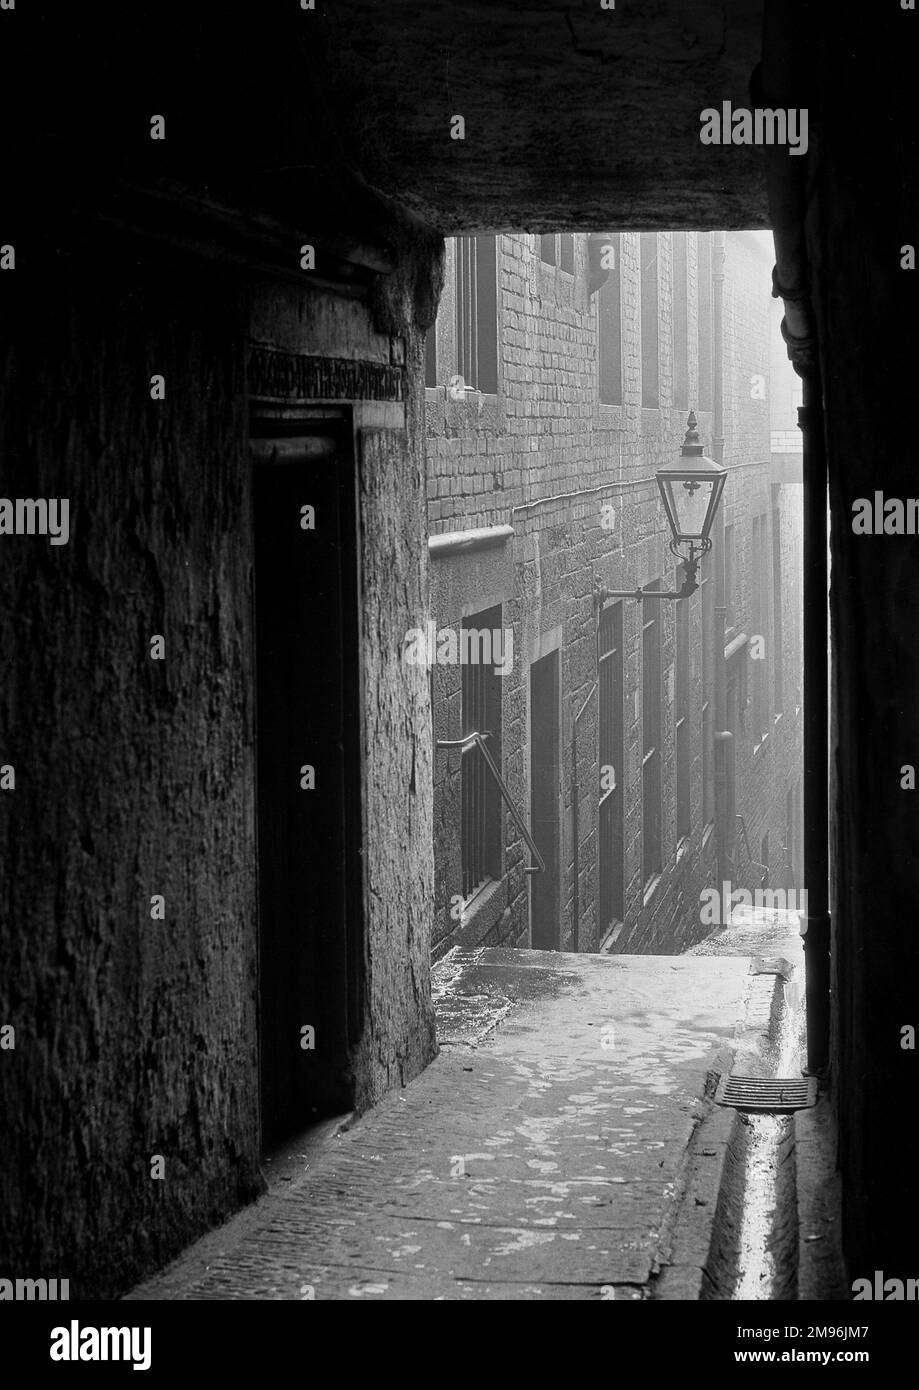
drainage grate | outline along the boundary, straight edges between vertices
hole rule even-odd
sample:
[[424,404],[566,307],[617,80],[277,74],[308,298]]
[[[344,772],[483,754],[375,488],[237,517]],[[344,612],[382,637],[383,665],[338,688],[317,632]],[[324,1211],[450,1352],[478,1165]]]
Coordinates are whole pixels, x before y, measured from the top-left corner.
[[767,958],[763,957],[754,957],[751,962],[751,974],[758,975],[764,974],[780,976],[787,980],[794,974],[794,966],[782,957]]
[[717,1104],[742,1110],[777,1113],[785,1113],[814,1106],[817,1099],[817,1076],[794,1078],[765,1078],[723,1074],[714,1097]]

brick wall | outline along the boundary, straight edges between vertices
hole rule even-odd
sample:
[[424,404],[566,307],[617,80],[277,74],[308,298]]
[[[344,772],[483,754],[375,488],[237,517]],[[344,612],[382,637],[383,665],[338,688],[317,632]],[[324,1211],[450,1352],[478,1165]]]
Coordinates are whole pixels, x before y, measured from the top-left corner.
[[[600,294],[589,294],[587,236],[575,236],[574,275],[541,261],[538,236],[496,237],[499,358],[498,389],[492,396],[457,388],[456,243],[448,243],[445,288],[435,329],[438,385],[427,391],[428,514],[431,536],[509,526],[513,533],[485,551],[448,553],[432,562],[432,614],[438,628],[459,627],[463,617],[501,602],[503,624],[513,634],[514,666],[502,682],[502,770],[512,799],[530,823],[529,669],[532,662],[557,647],[560,667],[560,800],[559,947],[575,944],[572,734],[575,715],[587,704],[578,724],[578,949],[598,949],[603,931],[597,915],[598,750],[594,583],[625,590],[659,578],[666,590],[676,586],[675,566],[654,472],[680,452],[688,413],[673,403],[672,235],[657,234],[659,409],[641,408],[641,296],[638,234],[622,233],[619,245],[622,405],[600,404],[598,384]],[[698,918],[700,889],[716,877],[714,834],[702,824],[702,606],[698,593],[689,602],[690,835],[676,846],[675,727],[675,602],[661,602],[661,875],[647,886],[642,872],[642,604],[623,602],[624,727],[623,732],[624,919],[607,948],[674,953],[706,933]],[[738,538],[738,603],[743,610],[751,591],[748,533],[757,510],[767,511],[767,548],[771,560],[769,255],[761,234],[728,234],[724,286],[724,462],[730,469],[724,508]],[[435,752],[435,955],[457,942],[529,945],[529,852],[509,815],[504,816],[503,876],[461,911],[461,754]],[[788,765],[801,755],[798,722],[786,709],[760,752],[737,743],[737,806],[752,833],[782,845]],[[703,445],[712,453],[713,412],[699,409],[698,234],[688,233],[686,249],[689,404],[696,408]],[[435,738],[461,737],[461,669],[435,665],[432,675]],[[782,529],[783,578],[788,590],[788,612],[795,611],[795,535]],[[785,621],[786,668],[792,663],[793,623]],[[795,508],[782,498],[783,528]]]

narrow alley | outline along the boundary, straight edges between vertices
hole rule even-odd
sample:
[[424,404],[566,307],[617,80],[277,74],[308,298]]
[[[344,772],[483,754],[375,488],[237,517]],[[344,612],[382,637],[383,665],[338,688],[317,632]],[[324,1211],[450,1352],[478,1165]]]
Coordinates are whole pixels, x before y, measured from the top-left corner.
[[[797,1030],[800,947],[789,921],[758,921],[739,948],[730,928],[685,957],[566,954],[497,948],[451,951],[433,971],[441,1053],[422,1075],[357,1122],[328,1122],[307,1146],[295,1143],[269,1167],[269,1194],[130,1294],[129,1299],[688,1299],[737,1297],[740,1212],[752,1213],[739,1158],[746,1117],[713,1102],[718,1080],[733,1069],[768,1076],[777,1035]],[[781,1243],[782,1262],[752,1297],[795,1297],[798,1227],[793,1178],[777,1217],[762,1191],[756,1197],[763,1247]],[[752,952],[757,932],[764,946],[788,950],[786,976]],[[746,1248],[748,1270],[765,1251]],[[794,1166],[794,1142],[782,1156]]]
[[[689,1337],[731,1366],[765,1328],[792,1361],[811,1354],[786,1304],[851,1303],[866,1338],[875,1303],[919,1300],[919,1210],[910,1100],[916,1094],[918,934],[910,929],[919,878],[919,580],[912,364],[919,363],[919,131],[912,112],[919,25],[913,4],[821,7],[788,0],[616,5],[605,0],[301,0],[262,8],[0,0],[0,112],[5,143],[0,283],[0,1302],[12,1301],[29,1374],[65,1357],[48,1348],[48,1305],[71,1303],[84,1321],[132,1302],[122,1333],[156,1331],[155,1376],[187,1369],[220,1377],[243,1340],[275,1350],[270,1324],[311,1322],[260,1302],[628,1302],[626,1344],[682,1362]],[[858,1354],[883,1371],[880,1336]]]

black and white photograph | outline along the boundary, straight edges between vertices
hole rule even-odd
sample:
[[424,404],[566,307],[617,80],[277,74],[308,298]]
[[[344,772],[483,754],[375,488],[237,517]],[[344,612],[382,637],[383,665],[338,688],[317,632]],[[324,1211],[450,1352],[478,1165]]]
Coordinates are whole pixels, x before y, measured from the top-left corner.
[[[267,0],[262,4],[0,0],[0,1296],[9,1363],[28,1376],[285,1372],[329,1323],[318,1303],[628,1303],[595,1316],[647,1371],[682,1367],[691,1344],[719,1371],[742,1363],[901,1365],[916,1313],[874,1305],[919,1302],[919,1191],[914,1114],[919,1093],[919,307],[918,14],[911,0]],[[363,1351],[389,1365],[401,1328],[391,1314],[370,1315]]]

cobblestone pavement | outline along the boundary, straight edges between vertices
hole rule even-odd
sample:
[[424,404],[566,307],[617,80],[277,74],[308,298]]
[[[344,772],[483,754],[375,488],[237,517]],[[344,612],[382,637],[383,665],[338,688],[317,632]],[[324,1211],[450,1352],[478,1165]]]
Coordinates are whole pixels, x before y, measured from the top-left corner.
[[422,1075],[349,1127],[291,1151],[265,1197],[185,1252],[171,1267],[127,1296],[133,1299],[628,1299],[698,1296],[732,1113],[711,1104],[712,1077],[729,1064],[744,1023],[751,979],[749,959],[593,955],[486,949],[448,954],[433,971],[442,1052]]
[[717,929],[710,937],[690,949],[686,954],[692,956],[731,955],[744,955],[750,957],[783,957],[803,975],[803,939],[799,933],[797,913],[779,909],[741,907],[733,908],[731,925]]

